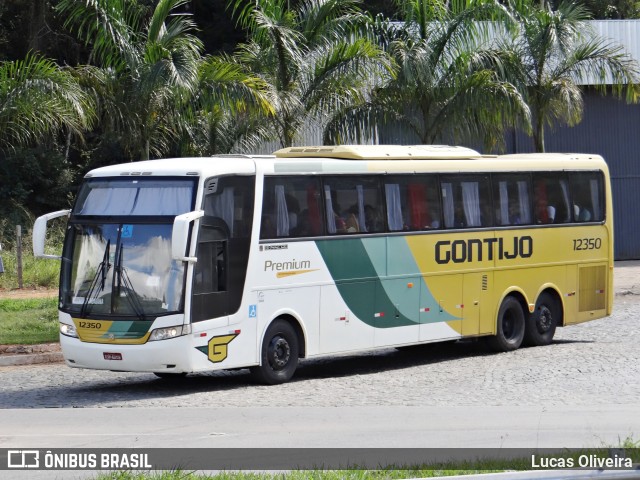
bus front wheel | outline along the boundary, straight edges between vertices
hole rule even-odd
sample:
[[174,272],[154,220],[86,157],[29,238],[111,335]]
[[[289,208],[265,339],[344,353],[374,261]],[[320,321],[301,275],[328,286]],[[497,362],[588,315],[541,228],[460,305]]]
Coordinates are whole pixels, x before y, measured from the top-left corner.
[[552,341],[557,325],[559,324],[561,315],[557,300],[553,296],[547,292],[543,292],[537,300],[534,312],[528,318],[525,331],[524,344],[532,346],[540,346],[549,345]]
[[291,379],[297,367],[299,351],[298,338],[294,329],[287,321],[281,320],[276,320],[268,328],[263,341],[260,366],[252,367],[251,371],[255,379],[261,383],[269,385],[284,383]]
[[525,330],[525,317],[523,309],[520,303],[516,298],[509,296],[504,299],[500,307],[497,318],[497,322],[496,335],[487,339],[489,347],[496,351],[503,352],[515,350],[519,348],[523,341]]

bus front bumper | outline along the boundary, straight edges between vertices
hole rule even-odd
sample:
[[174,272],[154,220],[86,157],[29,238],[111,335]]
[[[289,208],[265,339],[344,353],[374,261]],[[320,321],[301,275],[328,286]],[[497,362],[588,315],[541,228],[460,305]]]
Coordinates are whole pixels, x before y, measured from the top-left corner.
[[139,345],[106,344],[83,342],[76,338],[60,335],[60,343],[65,361],[68,366],[78,368],[134,372],[187,373],[192,371],[189,336],[183,336],[171,339],[151,342]]

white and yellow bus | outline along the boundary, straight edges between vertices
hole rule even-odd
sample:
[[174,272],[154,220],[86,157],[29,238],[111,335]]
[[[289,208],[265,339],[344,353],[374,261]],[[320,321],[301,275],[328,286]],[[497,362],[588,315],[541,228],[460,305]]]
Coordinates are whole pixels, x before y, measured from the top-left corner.
[[600,156],[579,154],[540,154],[485,156],[458,146],[307,146],[283,149],[270,156],[235,155],[158,160],[104,167],[86,174],[73,208],[40,217],[34,225],[34,254],[43,257],[47,220],[68,215],[67,232],[62,253],[59,306],[60,340],[67,366],[83,368],[149,372],[165,378],[192,372],[249,367],[260,381],[273,385],[291,379],[300,358],[483,336],[494,349],[505,352],[526,345],[549,345],[557,328],[610,315],[613,296],[613,216],[608,168]]

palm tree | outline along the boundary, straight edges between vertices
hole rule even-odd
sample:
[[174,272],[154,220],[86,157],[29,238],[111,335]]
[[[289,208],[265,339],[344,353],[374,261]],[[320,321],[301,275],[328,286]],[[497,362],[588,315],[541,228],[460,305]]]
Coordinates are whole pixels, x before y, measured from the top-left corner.
[[0,150],[29,145],[62,131],[80,136],[90,126],[93,119],[94,106],[89,96],[83,91],[70,70],[61,68],[52,61],[35,54],[28,54],[24,60],[0,62]]
[[376,127],[383,129],[392,126],[410,134],[424,145],[448,139],[458,142],[482,139],[486,145],[491,146],[502,141],[504,129],[519,116],[527,120],[528,110],[521,95],[512,83],[501,79],[500,72],[504,61],[503,52],[491,47],[490,23],[484,20],[508,18],[504,9],[493,0],[455,0],[446,4],[429,0],[400,0],[400,7],[405,19],[404,25],[398,26],[384,19],[378,19],[377,24],[388,50],[398,67],[397,78],[376,89],[370,100],[356,108],[344,112],[342,119],[332,126],[332,136],[344,135],[355,128],[370,130]]
[[91,85],[103,104],[111,108],[102,110],[103,128],[113,128],[131,159],[147,159],[152,155],[160,156],[171,148],[172,144],[181,134],[183,117],[181,110],[195,93],[198,82],[198,65],[201,59],[201,43],[193,33],[195,26],[189,16],[177,11],[188,0],[159,0],[148,19],[145,13],[145,8],[128,0],[61,0],[58,5],[59,12],[67,16],[66,26],[74,28],[80,38],[92,47],[91,58],[99,69],[84,69],[89,76],[86,82]]
[[236,53],[238,59],[271,86],[275,114],[264,119],[282,147],[291,146],[305,128],[323,130],[335,114],[349,105],[361,102],[372,85],[370,79],[390,73],[390,62],[382,50],[364,37],[362,30],[368,19],[359,9],[357,0],[302,0],[290,9],[287,0],[238,0],[235,4],[235,12],[241,25],[248,29],[250,41],[240,46]]
[[264,117],[275,114],[274,103],[268,83],[248,70],[242,63],[238,62],[236,58],[223,54],[204,58],[199,67],[199,86],[192,104],[192,110],[188,127],[188,137],[187,144],[182,153],[202,155],[210,155],[222,153],[229,153],[233,151],[250,152],[257,150],[268,133],[264,124]]
[[520,26],[516,35],[501,46],[512,53],[512,58],[516,59],[521,83],[534,119],[533,136],[536,151],[543,152],[545,148],[545,127],[560,121],[572,126],[582,120],[583,100],[580,85],[595,82],[603,92],[607,90],[606,84],[610,83],[614,93],[619,95],[626,91],[627,101],[635,101],[637,96],[638,65],[618,46],[612,45],[589,31],[585,21],[589,16],[583,7],[572,2],[561,2],[555,11],[549,4],[531,0],[516,0],[510,6]]

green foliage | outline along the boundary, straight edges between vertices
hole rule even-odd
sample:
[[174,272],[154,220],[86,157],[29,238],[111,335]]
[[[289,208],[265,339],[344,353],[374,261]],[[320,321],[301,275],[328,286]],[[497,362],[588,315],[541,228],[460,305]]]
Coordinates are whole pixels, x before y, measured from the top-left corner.
[[244,152],[255,152],[264,138],[268,137],[268,132],[261,123],[265,116],[273,115],[275,111],[273,106],[276,101],[270,90],[270,85],[236,58],[228,55],[218,55],[204,58],[199,66],[199,83],[187,124],[186,143],[180,153],[190,155],[208,155],[230,153],[235,149]]
[[516,118],[523,118],[526,129],[529,111],[519,91],[508,79],[500,78],[496,68],[501,62],[502,51],[486,46],[491,33],[487,27],[510,19],[507,11],[497,2],[460,0],[446,4],[424,0],[404,0],[399,3],[405,17],[403,27],[399,28],[385,19],[378,19],[375,28],[398,68],[397,76],[389,82],[379,84],[368,101],[344,111],[334,124],[330,125],[325,141],[331,143],[341,141],[353,131],[370,131],[382,127],[399,128],[412,135],[417,143],[429,144],[453,139],[455,143],[483,141],[488,148],[502,141],[505,127],[514,125]]
[[189,15],[176,15],[177,11],[186,4],[186,0],[159,0],[148,17],[144,7],[135,2],[116,0],[61,0],[57,7],[59,12],[67,18],[65,25],[73,30],[92,50],[91,56],[97,64],[95,68],[83,68],[84,81],[101,100],[100,127],[103,132],[115,136],[130,160],[149,159],[150,155],[161,156],[171,150],[172,145],[178,141],[184,128],[184,107],[195,93],[198,82],[198,65],[201,59],[202,42],[194,35],[195,25]]
[[[42,288],[57,289],[59,284],[60,262],[54,260],[37,258],[33,257],[30,229],[23,228],[22,232],[23,240],[22,246],[23,258],[23,288],[28,289]],[[14,234],[10,239],[0,240],[2,247],[0,254],[3,261],[4,273],[0,274],[0,290],[13,290],[19,288],[17,272],[17,254]],[[64,222],[61,218],[50,222],[48,231],[49,235],[46,241],[45,248],[46,253],[53,255],[60,255],[62,250],[62,241],[64,234]],[[0,222],[1,228],[4,222]]]
[[589,12],[594,19],[636,19],[640,18],[640,2],[633,0],[583,0],[582,4]]
[[34,54],[28,54],[24,60],[0,62],[0,150],[6,151],[16,147],[30,145],[37,141],[48,139],[60,131],[66,131],[80,136],[90,126],[93,119],[93,104],[68,70],[60,67],[53,61]]
[[54,342],[58,340],[58,330],[57,297],[44,299],[0,299],[0,344],[23,344],[28,345],[42,343]]
[[14,234],[6,228],[15,229],[15,225],[29,226],[33,221],[33,217],[50,211],[69,207],[71,201],[70,192],[75,181],[76,177],[73,167],[65,158],[62,152],[55,147],[44,144],[36,147],[15,149],[12,154],[4,155],[0,152],[0,227],[0,239],[10,237]]
[[249,30],[250,41],[238,47],[237,54],[239,60],[268,83],[273,94],[275,114],[264,119],[271,132],[271,138],[276,138],[282,147],[291,146],[306,128],[323,130],[337,112],[364,101],[372,86],[372,79],[388,77],[392,74],[391,63],[383,50],[372,43],[367,35],[369,18],[360,11],[357,2],[350,0],[331,0],[307,1],[291,4],[283,0],[263,0],[255,1],[237,0],[233,5],[239,24]]

